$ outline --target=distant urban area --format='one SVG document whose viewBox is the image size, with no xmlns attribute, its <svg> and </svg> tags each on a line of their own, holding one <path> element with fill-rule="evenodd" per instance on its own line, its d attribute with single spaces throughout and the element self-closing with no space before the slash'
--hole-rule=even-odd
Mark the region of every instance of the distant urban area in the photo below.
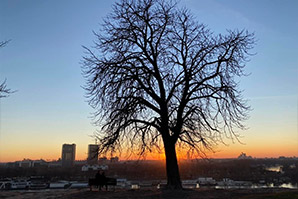
<svg viewBox="0 0 298 199">
<path fill-rule="evenodd" d="M 88 187 L 88 180 L 94 177 L 97 171 L 104 171 L 106 176 L 117 179 L 116 187 L 131 188 L 154 187 L 158 188 L 166 184 L 165 162 L 158 160 L 121 160 L 117 157 L 99 157 L 98 152 L 98 145 L 94 144 L 88 145 L 88 156 L 86 160 L 75 160 L 76 148 L 76 144 L 63 144 L 62 149 L 61 158 L 55 161 L 35 160 L 26 159 L 19 161 L 4 163 L 0 163 L 0 189 L 4 190 L 17 189 L 73 188 L 84 187 Z M 213 186 L 218 188 L 245 187 L 245 188 L 272 187 L 297 188 L 298 178 L 298 157 L 262 158 L 254 158 L 242 152 L 237 158 L 231 159 L 192 159 L 179 161 L 182 183 L 184 187 L 197 188 L 204 186 Z"/>
</svg>

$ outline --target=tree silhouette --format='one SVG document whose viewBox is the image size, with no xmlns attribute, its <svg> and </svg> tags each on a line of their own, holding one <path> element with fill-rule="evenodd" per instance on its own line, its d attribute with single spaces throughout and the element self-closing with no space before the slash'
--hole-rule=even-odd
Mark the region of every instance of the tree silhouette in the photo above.
<svg viewBox="0 0 298 199">
<path fill-rule="evenodd" d="M 14 92 L 10 90 L 12 89 L 8 89 L 6 85 L 6 80 L 4 80 L 0 85 L 0 98 L 7 97 L 10 93 Z M 1 41 L 0 44 L 0 48 L 4 47 L 9 41 Z"/>
<path fill-rule="evenodd" d="M 5 46 L 9 41 L 10 40 L 5 40 L 7 41 L 0 41 L 0 48 Z"/>
<path fill-rule="evenodd" d="M 242 122 L 246 119 L 249 108 L 242 96 L 235 78 L 244 75 L 243 69 L 249 55 L 248 51 L 254 46 L 254 36 L 246 31 L 227 31 L 226 35 L 214 35 L 205 25 L 197 23 L 195 19 L 187 9 L 179 9 L 176 4 L 171 1 L 155 0 L 122 0 L 113 6 L 113 12 L 105 18 L 100 33 L 95 33 L 96 39 L 94 48 L 86 48 L 82 70 L 87 82 L 85 86 L 89 103 L 95 110 L 95 122 L 103 128 L 97 134 L 100 145 L 100 152 L 116 151 L 125 148 L 138 151 L 140 155 L 157 147 L 163 147 L 166 159 L 167 186 L 172 189 L 181 189 L 181 183 L 176 153 L 176 144 L 188 146 L 190 150 L 201 153 L 204 148 L 212 148 L 213 144 L 220 142 L 226 137 L 237 140 L 239 135 L 234 130 L 244 128 Z"/>
<path fill-rule="evenodd" d="M 7 97 L 10 93 L 14 92 L 10 90 L 12 89 L 7 88 L 6 84 L 6 80 L 4 80 L 0 85 L 0 98 Z"/>
</svg>

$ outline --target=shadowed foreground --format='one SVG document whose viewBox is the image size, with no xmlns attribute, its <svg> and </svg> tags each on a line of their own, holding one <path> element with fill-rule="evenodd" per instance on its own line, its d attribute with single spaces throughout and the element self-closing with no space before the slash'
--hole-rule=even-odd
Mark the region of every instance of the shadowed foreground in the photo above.
<svg viewBox="0 0 298 199">
<path fill-rule="evenodd" d="M 211 189 L 201 190 L 180 190 L 175 191 L 165 190 L 127 190 L 105 191 L 97 192 L 99 191 L 90 191 L 86 189 L 82 189 L 80 190 L 60 190 L 38 191 L 14 191 L 0 192 L 0 198 L 22 198 L 26 199 L 33 198 L 48 198 L 87 199 L 94 199 L 99 198 L 103 199 L 122 198 L 131 198 L 135 199 L 140 198 L 151 199 L 155 198 L 160 199 L 173 199 L 183 198 L 194 199 L 198 198 L 203 199 L 257 199 L 267 199 L 271 198 L 278 199 L 298 199 L 298 190 L 280 189 L 262 189 L 230 190 L 215 190 Z"/>
</svg>

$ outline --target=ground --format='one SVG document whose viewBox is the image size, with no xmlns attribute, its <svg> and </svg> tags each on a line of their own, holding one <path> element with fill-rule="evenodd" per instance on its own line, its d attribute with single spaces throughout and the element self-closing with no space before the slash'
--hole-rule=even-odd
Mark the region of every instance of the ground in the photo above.
<svg viewBox="0 0 298 199">
<path fill-rule="evenodd" d="M 52 199 L 56 198 L 75 199 L 98 199 L 96 198 L 105 199 L 118 199 L 122 198 L 127 199 L 136 199 L 140 198 L 147 199 L 176 199 L 180 198 L 193 199 L 257 199 L 298 199 L 298 190 L 280 189 L 256 189 L 222 190 L 209 189 L 187 190 L 176 191 L 164 190 L 149 189 L 145 190 L 126 190 L 104 191 L 92 191 L 92 192 L 87 189 L 72 189 L 70 190 L 43 190 L 37 191 L 4 191 L 0 192 L 0 199 L 5 198 L 23 199 L 40 198 Z"/>
</svg>

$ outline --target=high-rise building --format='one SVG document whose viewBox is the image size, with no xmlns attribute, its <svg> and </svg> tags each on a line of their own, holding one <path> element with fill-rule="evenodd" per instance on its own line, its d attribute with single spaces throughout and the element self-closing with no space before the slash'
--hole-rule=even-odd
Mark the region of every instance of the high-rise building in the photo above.
<svg viewBox="0 0 298 199">
<path fill-rule="evenodd" d="M 88 147 L 88 155 L 87 162 L 89 165 L 93 165 L 98 163 L 98 152 L 99 146 L 96 144 L 89 144 Z"/>
<path fill-rule="evenodd" d="M 70 167 L 74 166 L 75 159 L 76 145 L 74 144 L 63 144 L 62 149 L 62 167 Z"/>
</svg>

